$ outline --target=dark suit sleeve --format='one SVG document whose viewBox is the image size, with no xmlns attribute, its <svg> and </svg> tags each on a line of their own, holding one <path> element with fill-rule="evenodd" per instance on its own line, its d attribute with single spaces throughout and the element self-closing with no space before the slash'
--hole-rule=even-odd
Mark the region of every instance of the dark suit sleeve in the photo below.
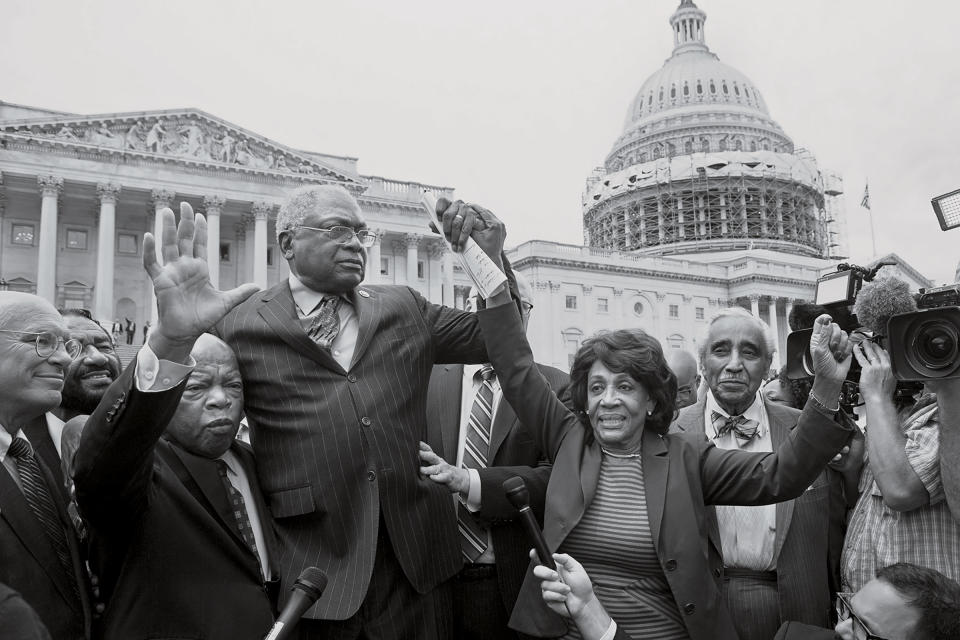
<svg viewBox="0 0 960 640">
<path fill-rule="evenodd" d="M 502 485 L 506 479 L 517 475 L 523 478 L 529 492 L 530 505 L 541 526 L 543 522 L 546 489 L 552 469 L 552 464 L 545 457 L 535 466 L 498 466 L 490 467 L 478 471 L 481 483 L 481 508 L 478 514 L 481 518 L 514 520 L 518 512 L 506 498 Z M 551 367 L 545 367 L 540 370 L 553 390 L 557 392 L 565 387 L 569 379 L 565 373 Z M 518 426 L 525 431 L 527 431 L 521 422 Z"/>
<path fill-rule="evenodd" d="M 524 333 L 519 311 L 515 305 L 506 304 L 490 309 L 482 310 L 477 313 L 489 353 L 489 360 L 496 371 L 505 397 L 515 411 L 520 421 L 541 450 L 552 462 L 566 433 L 572 428 L 583 428 L 577 417 L 563 405 L 535 364 L 531 350 Z"/>
<path fill-rule="evenodd" d="M 754 453 L 719 449 L 700 435 L 689 440 L 701 449 L 700 462 L 705 504 L 756 505 L 780 502 L 798 497 L 812 484 L 830 460 L 843 446 L 852 433 L 850 425 L 839 423 L 808 400 L 796 426 L 774 453 Z"/>
<path fill-rule="evenodd" d="M 154 447 L 176 410 L 186 381 L 170 390 L 158 392 L 141 392 L 136 389 L 135 361 L 110 387 L 84 427 L 80 443 L 74 458 L 74 478 L 77 499 L 84 516 L 95 525 L 120 518 L 133 518 L 143 511 L 153 467 Z"/>
</svg>

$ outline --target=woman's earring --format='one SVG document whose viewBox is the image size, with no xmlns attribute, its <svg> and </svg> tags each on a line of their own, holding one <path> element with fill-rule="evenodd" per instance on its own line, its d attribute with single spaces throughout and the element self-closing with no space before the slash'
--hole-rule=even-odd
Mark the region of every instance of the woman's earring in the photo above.
<svg viewBox="0 0 960 640">
<path fill-rule="evenodd" d="M 652 410 L 648 410 L 647 412 L 647 416 L 652 416 L 653 411 Z"/>
</svg>

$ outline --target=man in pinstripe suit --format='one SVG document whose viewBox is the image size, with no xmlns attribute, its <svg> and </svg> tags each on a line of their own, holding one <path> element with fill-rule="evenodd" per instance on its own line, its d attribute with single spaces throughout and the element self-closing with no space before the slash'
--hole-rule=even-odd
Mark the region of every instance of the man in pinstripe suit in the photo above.
<svg viewBox="0 0 960 640">
<path fill-rule="evenodd" d="M 425 438 L 424 425 L 427 383 L 434 363 L 483 363 L 487 358 L 475 315 L 431 304 L 412 288 L 399 286 L 361 286 L 366 266 L 365 248 L 374 240 L 353 197 L 341 187 L 327 185 L 298 188 L 280 210 L 276 224 L 279 247 L 290 268 L 290 279 L 254 296 L 232 311 L 217 327 L 218 333 L 236 352 L 245 386 L 245 407 L 257 460 L 258 474 L 279 534 L 282 593 L 286 593 L 303 567 L 318 566 L 330 581 L 320 601 L 306 613 L 301 625 L 302 638 L 448 638 L 451 630 L 450 591 L 443 583 L 461 568 L 456 522 L 446 489 L 419 475 L 418 442 Z M 442 201 L 445 231 L 452 231 L 458 249 L 470 235 L 499 263 L 504 234 L 502 225 L 478 207 Z"/>
</svg>

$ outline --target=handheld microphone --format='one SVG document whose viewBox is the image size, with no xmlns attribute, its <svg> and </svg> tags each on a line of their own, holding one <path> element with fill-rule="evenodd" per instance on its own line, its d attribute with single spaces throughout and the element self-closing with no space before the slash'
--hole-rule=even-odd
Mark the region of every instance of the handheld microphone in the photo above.
<svg viewBox="0 0 960 640">
<path fill-rule="evenodd" d="M 302 571 L 291 590 L 292 595 L 264 640 L 283 640 L 290 637 L 301 617 L 321 596 L 327 584 L 327 577 L 321 570 L 315 567 L 308 567 Z"/>
<path fill-rule="evenodd" d="M 861 325 L 872 331 L 875 335 L 885 335 L 887 331 L 887 325 L 890 318 L 895 315 L 917 311 L 917 305 L 910 292 L 909 284 L 901 279 L 891 277 L 879 279 L 864 285 L 857 296 L 853 310 Z"/>
<path fill-rule="evenodd" d="M 540 562 L 552 570 L 556 571 L 556 566 L 540 528 L 529 505 L 529 492 L 522 477 L 514 476 L 504 481 L 502 485 L 507 499 L 519 512 L 522 523 L 537 552 Z"/>
</svg>

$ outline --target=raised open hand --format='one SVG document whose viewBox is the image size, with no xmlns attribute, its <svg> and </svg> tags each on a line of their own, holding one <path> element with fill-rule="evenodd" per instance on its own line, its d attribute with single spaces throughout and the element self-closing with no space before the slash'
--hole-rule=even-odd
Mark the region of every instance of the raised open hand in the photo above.
<svg viewBox="0 0 960 640">
<path fill-rule="evenodd" d="M 152 333 L 171 344 L 191 345 L 196 338 L 210 328 L 232 309 L 259 289 L 252 283 L 244 284 L 229 291 L 220 291 L 210 284 L 206 253 L 207 232 L 205 218 L 201 215 L 195 216 L 191 206 L 184 201 L 180 206 L 180 221 L 177 225 L 172 209 L 165 208 L 158 212 L 162 223 L 161 253 L 164 261 L 162 267 L 157 261 L 156 240 L 150 232 L 143 235 L 143 265 L 152 279 L 158 307 L 158 322 Z"/>
</svg>

